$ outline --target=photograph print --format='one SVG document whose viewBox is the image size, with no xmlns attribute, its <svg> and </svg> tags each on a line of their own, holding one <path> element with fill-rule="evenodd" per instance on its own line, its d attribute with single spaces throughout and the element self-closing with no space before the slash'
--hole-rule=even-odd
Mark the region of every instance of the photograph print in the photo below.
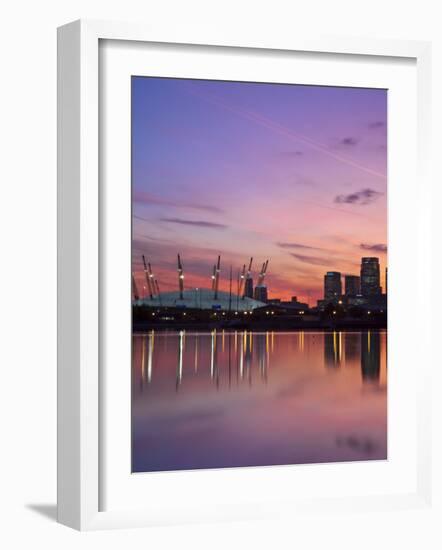
<svg viewBox="0 0 442 550">
<path fill-rule="evenodd" d="M 381 460 L 387 460 L 387 89 L 184 79 L 135 76 L 131 78 L 132 234 L 132 473 Z"/>
</svg>

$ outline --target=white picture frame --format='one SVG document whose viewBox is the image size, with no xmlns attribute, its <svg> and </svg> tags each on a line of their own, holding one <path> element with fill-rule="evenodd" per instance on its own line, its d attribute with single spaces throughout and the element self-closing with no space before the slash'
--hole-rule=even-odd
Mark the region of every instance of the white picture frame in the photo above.
<svg viewBox="0 0 442 550">
<path fill-rule="evenodd" d="M 430 245 L 430 209 L 425 206 L 431 204 L 431 184 L 428 169 L 431 108 L 429 94 L 430 66 L 430 43 L 338 37 L 309 38 L 297 35 L 268 44 L 264 37 L 253 39 L 234 36 L 225 30 L 219 37 L 206 37 L 203 29 L 199 35 L 187 36 L 185 30 L 170 36 L 148 27 L 116 22 L 78 21 L 59 28 L 58 34 L 58 294 L 58 522 L 80 530 L 151 525 L 208 520 L 280 515 L 283 506 L 288 514 L 329 510 L 373 509 L 429 505 L 431 495 L 431 435 L 429 430 L 431 346 L 421 367 L 422 375 L 416 385 L 417 411 L 417 483 L 415 491 L 353 497 L 328 498 L 317 496 L 298 502 L 285 500 L 277 505 L 274 497 L 266 502 L 265 495 L 251 504 L 246 513 L 241 514 L 233 508 L 231 515 L 215 510 L 212 514 L 204 502 L 194 502 L 187 513 L 163 509 L 154 515 L 151 509 L 127 507 L 102 511 L 100 486 L 103 477 L 101 457 L 102 447 L 100 391 L 100 375 L 102 368 L 99 343 L 101 330 L 100 308 L 101 290 L 100 210 L 101 204 L 99 161 L 100 150 L 99 129 L 100 98 L 99 91 L 99 49 L 101 40 L 190 45 L 205 45 L 232 48 L 291 52 L 295 51 L 414 59 L 417 67 L 417 149 L 419 188 L 419 273 L 423 285 L 418 300 L 422 308 L 427 308 L 425 297 L 431 291 L 432 279 Z M 423 336 L 431 319 L 429 314 L 420 324 Z M 283 480 L 284 470 L 279 470 L 279 475 Z"/>
</svg>

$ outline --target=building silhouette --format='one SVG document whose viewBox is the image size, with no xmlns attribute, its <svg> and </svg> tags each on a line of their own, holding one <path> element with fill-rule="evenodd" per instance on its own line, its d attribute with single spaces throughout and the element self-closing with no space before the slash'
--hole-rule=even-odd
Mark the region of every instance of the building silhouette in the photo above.
<svg viewBox="0 0 442 550">
<path fill-rule="evenodd" d="M 265 286 L 256 286 L 254 290 L 254 299 L 265 303 L 268 301 L 268 296 L 267 287 Z"/>
<path fill-rule="evenodd" d="M 366 257 L 361 260 L 360 282 L 361 286 L 361 294 L 364 296 L 376 296 L 381 294 L 380 277 L 380 272 L 379 259 L 374 257 Z"/>
<path fill-rule="evenodd" d="M 253 298 L 254 294 L 253 287 L 253 279 L 254 278 L 250 277 L 245 280 L 244 296 L 249 298 Z"/>
<path fill-rule="evenodd" d="M 359 276 L 351 275 L 345 275 L 345 296 L 355 296 L 360 294 L 360 278 Z"/>
<path fill-rule="evenodd" d="M 324 299 L 329 300 L 338 299 L 342 294 L 341 272 L 337 272 L 329 271 L 324 276 Z"/>
</svg>

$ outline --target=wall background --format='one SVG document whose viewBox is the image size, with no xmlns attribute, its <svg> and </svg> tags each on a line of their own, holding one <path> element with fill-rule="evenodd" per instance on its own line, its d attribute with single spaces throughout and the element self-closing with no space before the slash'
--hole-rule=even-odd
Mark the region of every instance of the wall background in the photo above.
<svg viewBox="0 0 442 550">
<path fill-rule="evenodd" d="M 441 169 L 437 163 L 440 140 L 442 81 L 442 39 L 440 29 L 441 17 L 436 0 L 398 1 L 373 0 L 364 3 L 351 0 L 271 1 L 229 0 L 207 2 L 200 0 L 150 2 L 139 0 L 39 1 L 18 0 L 2 5 L 0 113 L 1 162 L 0 193 L 1 278 L 0 291 L 0 353 L 1 483 L 0 503 L 2 522 L 0 540 L 5 548 L 33 547 L 60 548 L 95 548 L 98 544 L 113 548 L 147 545 L 151 548 L 206 548 L 223 549 L 228 547 L 281 548 L 297 546 L 302 549 L 319 548 L 440 548 L 442 536 L 437 520 L 441 515 L 441 476 L 436 467 L 434 476 L 438 489 L 435 509 L 428 511 L 407 511 L 371 516 L 296 518 L 290 524 L 277 522 L 228 524 L 80 534 L 58 525 L 49 518 L 55 516 L 56 466 L 56 153 L 56 27 L 79 17 L 151 22 L 167 21 L 171 28 L 184 25 L 190 29 L 202 26 L 217 29 L 227 26 L 273 36 L 308 29 L 313 33 L 377 36 L 434 41 L 433 103 L 434 107 L 434 178 L 441 183 Z M 435 381 L 434 425 L 436 466 L 441 464 L 439 386 Z M 441 267 L 440 246 L 434 249 L 436 269 Z M 435 213 L 442 199 L 440 188 L 435 199 Z M 436 218 L 433 230 L 440 230 L 440 222 Z"/>
</svg>

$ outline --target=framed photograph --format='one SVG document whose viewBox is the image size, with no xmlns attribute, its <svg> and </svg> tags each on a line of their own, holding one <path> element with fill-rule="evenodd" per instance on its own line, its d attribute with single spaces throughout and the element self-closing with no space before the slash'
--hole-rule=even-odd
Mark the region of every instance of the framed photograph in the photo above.
<svg viewBox="0 0 442 550">
<path fill-rule="evenodd" d="M 282 38 L 273 44 L 224 34 L 214 38 L 163 33 L 135 25 L 81 21 L 59 28 L 58 89 L 59 202 L 58 521 L 79 530 L 282 516 L 323 511 L 374 510 L 427 505 L 431 491 L 429 413 L 431 348 L 428 344 L 431 264 L 428 210 L 432 192 L 428 175 L 430 46 L 426 43 L 340 38 Z"/>
</svg>

